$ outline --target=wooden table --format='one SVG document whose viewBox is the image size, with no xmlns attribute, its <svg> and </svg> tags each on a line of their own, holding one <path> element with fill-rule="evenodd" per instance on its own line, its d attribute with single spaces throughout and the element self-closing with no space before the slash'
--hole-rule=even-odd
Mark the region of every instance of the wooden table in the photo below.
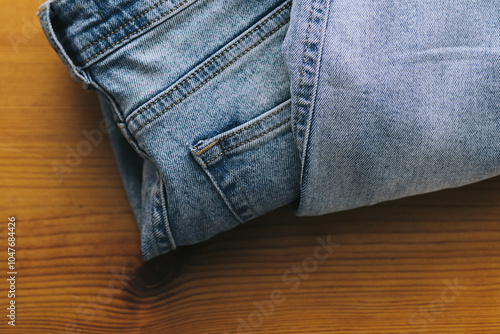
<svg viewBox="0 0 500 334">
<path fill-rule="evenodd" d="M 144 267 L 139 248 L 139 234 L 119 176 L 108 138 L 68 169 L 61 169 L 69 151 L 77 149 L 85 139 L 82 130 L 97 129 L 102 118 L 95 94 L 83 90 L 72 80 L 43 35 L 34 15 L 41 0 L 21 0 L 3 3 L 0 19 L 1 118 L 0 127 L 0 242 L 0 320 L 0 333 L 381 333 L 500 333 L 500 177 L 461 188 L 447 190 L 320 217 L 296 218 L 286 207 L 199 245 L 184 254 L 183 264 L 170 280 L 164 281 L 165 261 L 162 257 Z M 13 215 L 16 220 L 16 305 L 16 327 L 8 325 L 7 243 L 8 219 Z M 336 245 L 326 250 L 317 248 L 319 239 Z"/>
</svg>

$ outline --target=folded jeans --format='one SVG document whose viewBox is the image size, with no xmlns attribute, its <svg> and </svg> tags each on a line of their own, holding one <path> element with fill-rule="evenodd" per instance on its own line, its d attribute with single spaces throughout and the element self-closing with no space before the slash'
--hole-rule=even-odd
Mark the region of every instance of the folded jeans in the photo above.
<svg viewBox="0 0 500 334">
<path fill-rule="evenodd" d="M 225 0 L 97 1 L 53 0 L 42 5 L 39 15 L 46 36 L 74 78 L 86 87 L 97 91 L 108 126 L 113 129 L 110 136 L 122 178 L 141 232 L 142 253 L 147 260 L 180 246 L 199 242 L 291 202 L 297 215 L 317 215 L 376 203 L 391 199 L 467 184 L 500 174 L 500 87 L 499 83 L 500 5 L 492 1 L 406 1 L 372 0 L 353 1 L 299 0 L 245 1 Z"/>
</svg>

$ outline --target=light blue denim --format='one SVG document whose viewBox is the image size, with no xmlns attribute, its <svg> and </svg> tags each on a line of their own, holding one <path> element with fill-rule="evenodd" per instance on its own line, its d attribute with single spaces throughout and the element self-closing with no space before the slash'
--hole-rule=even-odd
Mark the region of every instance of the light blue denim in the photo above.
<svg viewBox="0 0 500 334">
<path fill-rule="evenodd" d="M 497 58 L 500 40 L 500 5 L 493 1 L 368 0 L 352 1 L 284 0 L 162 0 L 138 1 L 124 0 L 100 1 L 56 0 L 43 4 L 38 15 L 49 41 L 76 80 L 98 93 L 108 126 L 120 130 L 109 132 L 124 184 L 140 228 L 143 257 L 147 260 L 183 245 L 194 244 L 289 203 L 298 215 L 316 215 L 373 204 L 392 199 L 467 184 L 500 174 L 500 70 Z"/>
<path fill-rule="evenodd" d="M 315 215 L 369 205 L 388 200 L 467 184 L 500 174 L 500 2 L 493 0 L 358 0 L 300 0 L 294 2 L 290 27 L 284 42 L 284 52 L 291 75 L 292 115 L 293 131 L 301 158 L 300 202 L 296 208 L 298 215 Z"/>
</svg>

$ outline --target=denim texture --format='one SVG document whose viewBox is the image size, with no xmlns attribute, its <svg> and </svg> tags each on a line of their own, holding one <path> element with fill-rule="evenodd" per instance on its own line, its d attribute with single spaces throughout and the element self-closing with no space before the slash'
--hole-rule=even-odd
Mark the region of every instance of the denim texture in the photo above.
<svg viewBox="0 0 500 334">
<path fill-rule="evenodd" d="M 297 215 L 316 215 L 378 203 L 387 200 L 467 184 L 500 174 L 500 124 L 499 83 L 500 5 L 493 1 L 412 1 L 364 0 L 356 1 L 292 0 L 208 0 L 100 1 L 56 0 L 43 4 L 38 13 L 46 36 L 74 78 L 88 88 L 97 91 L 108 127 L 115 155 L 141 234 L 142 252 L 146 260 L 184 245 L 199 242 L 291 202 Z"/>
<path fill-rule="evenodd" d="M 108 126 L 121 130 L 109 132 L 125 187 L 140 228 L 142 252 L 146 260 L 184 245 L 200 242 L 216 234 L 298 199 L 299 194 L 300 162 L 291 131 L 290 80 L 281 47 L 289 24 L 291 1 L 235 1 L 231 0 L 142 2 L 114 1 L 105 4 L 97 2 L 86 4 L 70 0 L 48 2 L 39 11 L 42 25 L 52 44 L 74 77 L 85 86 L 98 92 Z"/>
<path fill-rule="evenodd" d="M 372 0 L 349 1 L 302 0 L 294 2 L 290 26 L 283 48 L 291 74 L 292 116 L 293 130 L 302 159 L 300 201 L 295 210 L 298 215 L 315 215 L 369 205 L 388 200 L 467 184 L 497 175 L 500 169 L 500 2 L 481 0 L 406 1 Z"/>
</svg>

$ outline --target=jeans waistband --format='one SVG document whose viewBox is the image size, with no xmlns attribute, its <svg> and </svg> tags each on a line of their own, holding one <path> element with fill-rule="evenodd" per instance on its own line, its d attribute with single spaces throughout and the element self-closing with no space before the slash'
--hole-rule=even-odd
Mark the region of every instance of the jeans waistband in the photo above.
<svg viewBox="0 0 500 334">
<path fill-rule="evenodd" d="M 114 50 L 143 34 L 170 17 L 175 15 L 197 0 L 151 0 L 147 1 L 117 0 L 106 1 L 92 0 L 83 2 L 71 0 L 54 0 L 40 6 L 39 15 L 45 15 L 50 19 L 53 30 L 53 39 L 57 41 L 65 52 L 67 61 L 78 67 L 85 68 Z M 65 27 L 59 30 L 58 27 Z"/>
</svg>

